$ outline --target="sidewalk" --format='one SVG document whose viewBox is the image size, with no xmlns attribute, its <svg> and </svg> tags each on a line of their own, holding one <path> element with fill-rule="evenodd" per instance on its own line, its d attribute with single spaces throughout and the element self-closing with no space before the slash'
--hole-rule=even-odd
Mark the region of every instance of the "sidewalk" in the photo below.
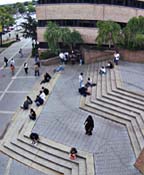
<svg viewBox="0 0 144 175">
<path fill-rule="evenodd" d="M 64 72 L 59 79 L 56 84 L 49 99 L 39 117 L 33 130 L 33 131 L 37 132 L 44 137 L 71 147 L 74 146 L 80 150 L 81 150 L 93 153 L 95 162 L 96 175 L 140 175 L 137 169 L 134 168 L 133 165 L 135 158 L 127 131 L 125 127 L 119 124 L 102 118 L 96 115 L 92 114 L 95 124 L 93 135 L 89 137 L 85 133 L 83 124 L 89 113 L 79 109 L 79 103 L 80 97 L 78 93 L 78 76 L 80 72 L 85 72 L 84 77 L 87 70 L 87 65 L 80 66 L 78 65 L 67 65 Z M 11 120 L 14 113 L 19 107 L 22 104 L 25 97 L 31 90 L 34 84 L 38 81 L 40 81 L 40 77 L 35 77 L 33 68 L 34 60 L 29 58 L 31 51 L 31 42 L 28 38 L 18 42 L 17 42 L 0 54 L 0 67 L 3 67 L 3 57 L 5 56 L 9 59 L 14 58 L 16 65 L 16 74 L 12 78 L 9 68 L 4 69 L 0 69 L 0 133 L 2 133 L 7 125 Z M 0 156 L 0 161 L 4 165 L 0 164 L 0 174 L 5 175 L 13 175 L 19 172 L 23 175 L 29 174 L 30 175 L 44 175 L 43 173 L 19 163 L 16 161 L 2 154 Z M 127 69 L 135 75 L 135 79 L 131 82 L 135 85 L 136 79 L 139 83 L 139 74 L 133 73 L 134 65 L 122 62 L 123 66 L 120 67 L 127 72 Z M 30 68 L 28 76 L 26 76 L 23 69 L 23 64 L 26 60 Z M 41 67 L 41 74 L 47 70 L 48 71 L 54 67 Z M 22 59 L 18 52 L 20 48 L 23 48 L 24 56 Z M 137 72 L 141 66 L 142 65 L 137 65 Z M 132 78 L 132 74 L 127 77 Z M 125 83 L 128 81 L 124 78 Z"/>
</svg>

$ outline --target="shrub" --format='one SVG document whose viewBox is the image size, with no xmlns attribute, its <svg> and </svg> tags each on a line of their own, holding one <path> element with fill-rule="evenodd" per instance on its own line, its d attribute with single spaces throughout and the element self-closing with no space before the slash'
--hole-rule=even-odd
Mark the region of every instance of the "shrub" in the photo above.
<svg viewBox="0 0 144 175">
<path fill-rule="evenodd" d="M 57 56 L 56 54 L 49 51 L 44 51 L 40 53 L 40 59 L 47 59 Z"/>
</svg>

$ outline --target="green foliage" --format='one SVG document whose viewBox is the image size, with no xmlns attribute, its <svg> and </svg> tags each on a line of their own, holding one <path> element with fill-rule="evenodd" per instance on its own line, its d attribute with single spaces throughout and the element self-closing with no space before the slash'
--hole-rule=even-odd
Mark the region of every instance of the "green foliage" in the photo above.
<svg viewBox="0 0 144 175">
<path fill-rule="evenodd" d="M 9 11 L 6 10 L 8 9 L 2 6 L 1 8 L 0 6 L 0 23 L 1 25 L 6 27 L 10 25 L 14 24 L 14 19 L 9 12 Z"/>
<path fill-rule="evenodd" d="M 59 49 L 60 51 L 59 45 L 60 44 L 58 44 L 60 40 L 62 35 L 60 27 L 56 24 L 52 22 L 48 22 L 48 24 L 46 30 L 44 34 L 44 38 L 46 42 L 47 41 L 48 42 L 48 46 L 52 53 L 58 53 Z"/>
<path fill-rule="evenodd" d="M 78 33 L 80 32 L 75 31 L 75 30 L 71 32 L 72 31 L 68 28 L 62 28 L 60 27 L 56 24 L 52 22 L 49 22 L 47 26 L 46 30 L 44 34 L 45 41 L 49 42 L 48 43 L 48 46 L 52 53 L 53 53 L 57 54 L 60 50 L 59 43 L 62 42 L 64 46 L 68 45 L 71 48 L 77 44 L 78 43 L 82 43 L 83 41 L 80 34 Z"/>
<path fill-rule="evenodd" d="M 15 8 L 16 6 L 17 11 L 22 14 L 25 12 L 26 12 L 26 8 L 23 3 L 18 3 L 20 2 L 16 3 Z"/>
<path fill-rule="evenodd" d="M 75 30 L 74 29 L 71 33 L 71 43 L 75 48 L 76 44 L 83 43 L 83 40 L 79 32 Z"/>
<path fill-rule="evenodd" d="M 31 12 L 35 12 L 35 7 L 33 5 L 29 3 L 27 8 L 29 9 L 27 9 L 29 13 L 30 12 L 31 14 Z"/>
<path fill-rule="evenodd" d="M 125 48 L 134 49 L 143 49 L 144 47 L 144 36 L 143 38 L 144 34 L 144 17 L 140 16 L 138 17 L 134 17 L 131 19 L 129 21 L 123 31 L 123 46 L 127 47 Z"/>
<path fill-rule="evenodd" d="M 98 35 L 96 39 L 96 43 L 97 41 L 98 45 L 102 45 L 104 43 L 109 43 L 110 47 L 112 43 L 115 47 L 116 48 L 117 46 L 116 45 L 118 42 L 119 41 L 121 28 L 120 25 L 112 21 L 98 21 L 97 24 L 98 29 L 99 29 L 98 31 Z"/>
<path fill-rule="evenodd" d="M 21 26 L 23 27 L 24 31 L 22 32 L 25 38 L 29 38 L 29 37 L 33 39 L 33 40 L 37 40 L 37 33 L 36 28 L 37 30 L 37 24 L 36 20 L 29 15 L 26 15 L 28 16 L 24 18 L 28 21 L 22 23 Z"/>
<path fill-rule="evenodd" d="M 45 51 L 41 52 L 40 57 L 40 59 L 46 59 L 51 58 L 57 56 L 57 54 L 55 54 L 47 50 L 48 51 Z"/>
</svg>

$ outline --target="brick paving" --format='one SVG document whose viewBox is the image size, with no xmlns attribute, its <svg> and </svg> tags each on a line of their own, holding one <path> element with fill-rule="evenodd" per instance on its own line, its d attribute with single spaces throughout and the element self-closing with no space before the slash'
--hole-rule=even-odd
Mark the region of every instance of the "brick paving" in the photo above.
<svg viewBox="0 0 144 175">
<path fill-rule="evenodd" d="M 129 89 L 137 92 L 144 93 L 144 64 L 135 63 L 125 62 L 121 62 L 120 64 L 121 76 L 123 80 L 123 83 L 124 87 L 128 88 Z"/>
<path fill-rule="evenodd" d="M 137 169 L 134 168 L 135 157 L 131 145 L 127 131 L 125 127 L 121 125 L 92 114 L 95 124 L 93 135 L 89 137 L 85 135 L 84 126 L 83 124 L 89 113 L 79 109 L 79 105 L 80 97 L 77 90 L 79 86 L 78 77 L 79 73 L 87 71 L 87 65 L 80 66 L 78 65 L 69 66 L 69 64 L 57 82 L 55 87 L 38 120 L 34 128 L 34 131 L 39 132 L 40 135 L 66 145 L 70 146 L 74 146 L 81 150 L 87 151 L 93 153 L 95 162 L 96 175 L 140 175 Z M 26 44 L 27 40 L 22 40 L 22 41 L 11 46 L 0 54 L 0 68 L 3 64 L 3 57 L 6 56 L 9 58 L 14 57 L 16 64 L 16 76 L 13 80 L 10 73 L 9 68 L 0 70 L 0 115 L 3 115 L 0 119 L 0 131 L 3 130 L 2 126 L 6 126 L 7 122 L 9 122 L 14 112 L 23 101 L 25 96 L 30 92 L 35 82 L 39 81 L 39 77 L 34 77 L 33 63 L 33 59 L 29 59 L 28 62 L 30 68 L 28 77 L 25 74 L 22 65 L 31 52 L 31 44 Z M 143 92 L 143 83 L 144 65 L 124 62 L 120 62 L 121 75 L 124 81 L 124 86 L 133 90 Z M 7 157 L 1 153 L 0 156 L 0 174 L 5 175 L 14 175 L 21 171 L 21 175 L 27 174 L 28 175 L 44 175 L 44 174 Z M 21 46 L 24 46 L 24 58 L 20 58 L 18 51 Z M 52 67 L 41 67 L 41 74 L 47 70 L 48 72 L 54 68 Z M 7 88 L 6 94 L 2 95 L 3 91 Z M 10 82 L 9 88 L 7 87 Z M 129 81 L 129 80 L 131 80 L 131 85 Z"/>
<path fill-rule="evenodd" d="M 74 66 L 67 66 L 65 72 L 61 76 L 56 85 L 36 124 L 33 130 L 41 135 L 45 137 L 69 146 L 74 146 L 78 149 L 90 152 L 94 154 L 95 161 L 96 175 L 110 175 L 114 174 L 121 175 L 138 175 L 140 174 L 133 166 L 135 158 L 126 128 L 116 123 L 102 118 L 98 116 L 91 114 L 94 118 L 95 126 L 94 131 L 92 136 L 85 135 L 84 126 L 83 124 L 85 120 L 89 113 L 83 111 L 79 109 L 79 105 L 80 97 L 77 90 L 79 85 L 78 81 L 78 77 L 79 73 L 86 70 L 86 65 L 81 67 L 76 65 Z"/>
</svg>

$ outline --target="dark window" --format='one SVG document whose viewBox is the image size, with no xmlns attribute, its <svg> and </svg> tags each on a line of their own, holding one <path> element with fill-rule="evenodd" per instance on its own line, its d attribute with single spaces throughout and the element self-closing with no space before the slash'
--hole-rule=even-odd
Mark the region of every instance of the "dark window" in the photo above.
<svg viewBox="0 0 144 175">
<path fill-rule="evenodd" d="M 103 4 L 118 5 L 127 6 L 131 7 L 144 8 L 144 2 L 142 2 L 135 0 L 38 0 L 38 4 L 48 4 L 63 3 L 90 3 L 94 4 L 94 3 L 99 4 Z"/>
</svg>

